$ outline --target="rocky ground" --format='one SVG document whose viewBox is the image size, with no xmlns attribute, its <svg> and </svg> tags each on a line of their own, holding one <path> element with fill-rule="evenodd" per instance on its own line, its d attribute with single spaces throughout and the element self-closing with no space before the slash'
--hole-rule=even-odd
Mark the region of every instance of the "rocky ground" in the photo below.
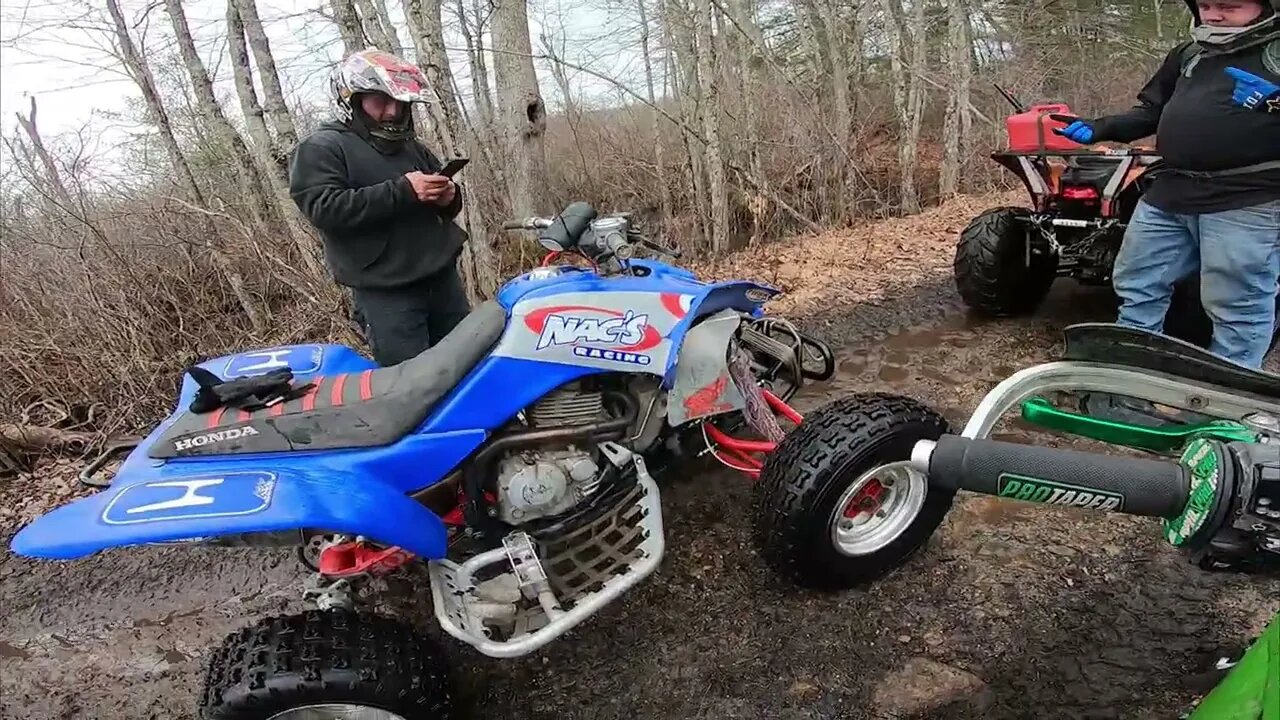
<svg viewBox="0 0 1280 720">
<path fill-rule="evenodd" d="M 1280 582 L 1201 573 L 1161 542 L 1156 521 L 962 496 L 931 544 L 906 567 L 868 590 L 822 595 L 797 590 L 773 577 L 755 554 L 748 525 L 749 481 L 704 464 L 663 489 L 669 548 L 662 566 L 649 581 L 578 629 L 533 656 L 511 661 L 489 660 L 450 640 L 462 718 L 747 718 L 883 720 L 914 718 L 1175 718 L 1205 687 L 1197 672 L 1221 645 L 1255 634 L 1280 607 Z M 123 549 L 73 563 L 33 562 L 0 550 L 0 718 L 192 718 L 204 654 L 227 633 L 258 617 L 299 607 L 303 572 L 290 551 L 154 548 Z M 1107 297 L 1061 282 L 1036 318 L 990 322 L 967 319 L 954 295 L 950 275 L 951 243 L 969 215 L 1008 198 L 964 198 L 922 216 L 744 252 L 706 271 L 765 279 L 789 290 L 778 306 L 838 346 L 838 377 L 805 391 L 802 411 L 846 392 L 891 391 L 928 401 L 959 426 L 984 392 L 1018 368 L 1049 359 L 1060 349 L 1059 329 L 1072 321 L 1111 319 Z M 0 481 L 0 532 L 6 542 L 21 523 L 78 491 L 71 466 L 49 466 L 36 476 Z M 430 600 L 410 577 L 391 582 L 387 606 L 431 629 Z M 1009 422 L 1000 435 L 1018 441 L 1061 443 Z"/>
</svg>

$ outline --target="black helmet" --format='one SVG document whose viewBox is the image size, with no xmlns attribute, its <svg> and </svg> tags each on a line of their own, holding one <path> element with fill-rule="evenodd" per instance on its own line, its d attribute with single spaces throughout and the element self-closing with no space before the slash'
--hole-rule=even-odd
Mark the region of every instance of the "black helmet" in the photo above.
<svg viewBox="0 0 1280 720">
<path fill-rule="evenodd" d="M 1212 27 L 1201 24 L 1197 0 L 1185 0 L 1194 17 L 1192 36 L 1196 42 L 1208 50 L 1224 53 L 1228 53 L 1254 46 L 1280 38 L 1280 0 L 1259 0 L 1263 7 L 1263 14 L 1253 24 L 1242 27 Z"/>
</svg>

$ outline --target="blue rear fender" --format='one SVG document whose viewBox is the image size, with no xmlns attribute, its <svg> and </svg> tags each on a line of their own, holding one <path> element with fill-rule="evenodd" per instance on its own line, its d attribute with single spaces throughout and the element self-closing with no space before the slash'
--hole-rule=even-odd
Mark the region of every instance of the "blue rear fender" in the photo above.
<svg viewBox="0 0 1280 720">
<path fill-rule="evenodd" d="M 670 354 L 663 375 L 663 386 L 670 388 L 674 380 L 679 348 L 683 345 L 685 336 L 698 321 L 724 310 L 735 310 L 757 318 L 764 314 L 763 306 L 780 292 L 776 288 L 749 281 L 730 281 L 708 284 L 690 303 L 688 312 L 668 335 L 677 351 Z"/>
<path fill-rule="evenodd" d="M 399 546 L 420 557 L 433 559 L 445 556 L 447 542 L 445 525 L 435 514 L 396 488 L 365 473 L 345 471 L 318 463 L 312 472 L 303 467 L 257 471 L 250 463 L 183 463 L 182 474 L 170 472 L 162 476 L 152 472 L 133 479 L 119 478 L 109 489 L 55 509 L 21 529 L 10 545 L 17 554 L 48 559 L 75 559 L 112 547 L 196 540 L 253 533 L 268 533 L 303 529 L 361 535 L 380 543 Z"/>
</svg>

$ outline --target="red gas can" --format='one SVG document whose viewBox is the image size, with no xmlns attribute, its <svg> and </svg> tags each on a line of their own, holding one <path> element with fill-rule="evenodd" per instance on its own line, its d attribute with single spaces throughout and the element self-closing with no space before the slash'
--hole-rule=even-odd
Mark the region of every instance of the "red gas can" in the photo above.
<svg viewBox="0 0 1280 720">
<path fill-rule="evenodd" d="M 1065 128 L 1067 123 L 1050 119 L 1049 114 L 1073 115 L 1070 107 L 1065 104 L 1044 104 L 1033 106 L 1023 112 L 1010 116 L 1005 120 L 1010 149 L 1015 152 L 1051 152 L 1082 149 L 1082 145 L 1052 132 L 1053 128 Z"/>
</svg>

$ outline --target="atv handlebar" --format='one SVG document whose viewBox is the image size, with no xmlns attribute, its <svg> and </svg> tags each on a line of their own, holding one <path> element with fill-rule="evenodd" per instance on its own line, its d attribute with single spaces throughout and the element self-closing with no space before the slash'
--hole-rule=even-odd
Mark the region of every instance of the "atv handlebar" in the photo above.
<svg viewBox="0 0 1280 720">
<path fill-rule="evenodd" d="M 676 258 L 680 257 L 680 252 L 647 239 L 630 224 L 630 213 L 620 213 L 601 217 L 589 203 L 579 201 L 570 204 L 556 217 L 533 216 L 506 221 L 502 225 L 503 230 L 539 230 L 538 241 L 553 251 L 578 250 L 591 259 L 614 258 L 624 261 L 634 257 L 634 245 L 642 245 L 656 252 Z"/>
<path fill-rule="evenodd" d="M 945 434 L 938 441 L 918 441 L 912 455 L 912 466 L 928 474 L 931 484 L 1012 499 L 1050 504 L 1107 510 L 1129 514 L 1165 518 L 1175 518 L 1187 504 L 1190 486 L 1186 470 L 1180 465 L 1172 462 L 1104 455 L 1067 449 L 1048 448 L 990 440 L 976 440 Z"/>
</svg>

